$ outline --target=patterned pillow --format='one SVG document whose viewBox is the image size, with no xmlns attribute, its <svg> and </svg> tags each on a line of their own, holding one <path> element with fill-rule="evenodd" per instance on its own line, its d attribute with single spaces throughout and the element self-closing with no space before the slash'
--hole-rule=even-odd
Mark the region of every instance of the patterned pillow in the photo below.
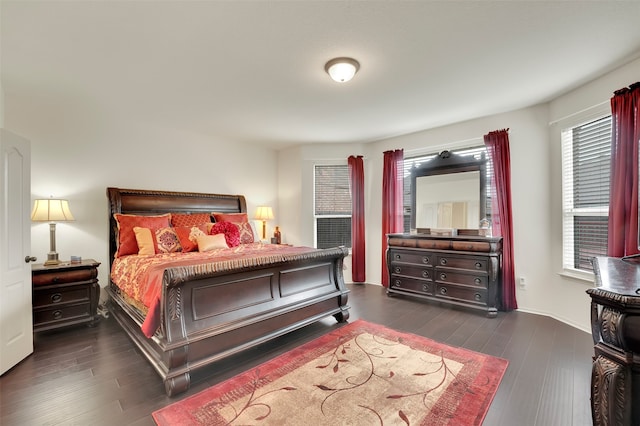
<svg viewBox="0 0 640 426">
<path fill-rule="evenodd" d="M 173 227 L 165 227 L 167 228 L 162 228 L 155 231 L 156 251 L 158 253 L 166 253 L 181 252 L 183 249 L 177 234 Z"/>
<path fill-rule="evenodd" d="M 246 222 L 244 223 L 235 223 L 239 230 L 239 236 L 241 244 L 254 243 L 254 235 L 253 228 L 250 223 Z"/>
<path fill-rule="evenodd" d="M 117 240 L 118 248 L 114 256 L 117 257 L 138 253 L 138 246 L 133 227 L 149 228 L 154 231 L 161 228 L 170 226 L 170 214 L 155 216 L 144 216 L 115 213 L 114 217 L 117 223 L 118 229 L 118 235 Z"/>
<path fill-rule="evenodd" d="M 211 228 L 209 234 L 212 235 L 221 234 L 221 233 L 225 235 L 225 239 L 228 247 L 237 247 L 240 243 L 240 234 L 239 229 L 236 224 L 229 222 L 216 222 Z"/>
<path fill-rule="evenodd" d="M 182 245 L 182 252 L 190 252 L 198 250 L 197 237 L 203 235 L 208 235 L 208 224 L 201 224 L 196 226 L 190 226 L 176 227 L 175 230 L 181 245 Z"/>
<path fill-rule="evenodd" d="M 247 213 L 224 213 L 212 212 L 216 222 L 223 222 L 244 223 L 248 223 L 248 218 Z"/>
<path fill-rule="evenodd" d="M 171 225 L 174 227 L 188 227 L 195 226 L 211 222 L 211 215 L 208 213 L 186 214 L 175 213 L 171 213 Z"/>
</svg>

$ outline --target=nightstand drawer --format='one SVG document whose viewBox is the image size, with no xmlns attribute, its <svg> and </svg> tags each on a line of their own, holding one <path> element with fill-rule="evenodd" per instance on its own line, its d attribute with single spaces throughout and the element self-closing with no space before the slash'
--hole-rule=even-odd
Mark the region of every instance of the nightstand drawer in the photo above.
<svg viewBox="0 0 640 426">
<path fill-rule="evenodd" d="M 48 289 L 45 291 L 34 292 L 33 297 L 33 306 L 34 308 L 43 306 L 89 301 L 91 296 L 91 287 L 87 285 L 77 286 L 79 285 L 67 286 L 63 285 Z"/>
<path fill-rule="evenodd" d="M 39 272 L 33 275 L 32 280 L 33 284 L 38 286 L 43 285 L 57 284 L 90 280 L 97 277 L 97 268 L 83 268 L 85 269 L 65 270 L 54 270 L 50 272 Z"/>
<path fill-rule="evenodd" d="M 34 325 L 49 325 L 58 321 L 67 322 L 74 319 L 89 318 L 91 314 L 90 303 L 81 303 L 83 304 L 60 306 L 62 307 L 53 307 L 46 309 L 33 310 L 33 317 Z"/>
</svg>

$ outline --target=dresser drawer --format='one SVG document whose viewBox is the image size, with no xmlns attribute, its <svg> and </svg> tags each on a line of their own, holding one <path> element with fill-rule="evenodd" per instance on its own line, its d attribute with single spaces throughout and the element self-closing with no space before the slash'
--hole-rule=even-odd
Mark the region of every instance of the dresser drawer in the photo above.
<svg viewBox="0 0 640 426">
<path fill-rule="evenodd" d="M 452 283 L 483 288 L 488 288 L 488 276 L 481 274 L 465 273 L 454 270 L 446 269 L 448 270 L 437 268 L 434 274 L 435 281 L 446 283 Z"/>
<path fill-rule="evenodd" d="M 397 264 L 393 263 L 391 267 L 391 273 L 395 275 L 400 275 L 417 278 L 428 280 L 433 280 L 433 268 L 427 266 L 423 267 L 418 265 L 408 264 Z"/>
<path fill-rule="evenodd" d="M 83 268 L 85 269 L 63 270 L 54 270 L 47 272 L 35 273 L 32 277 L 32 283 L 37 286 L 44 285 L 67 283 L 74 282 L 91 280 L 97 277 L 97 268 Z"/>
<path fill-rule="evenodd" d="M 423 294 L 433 295 L 434 284 L 432 282 L 409 278 L 403 277 L 392 276 L 390 281 L 390 285 L 391 289 L 394 289 Z"/>
<path fill-rule="evenodd" d="M 90 303 L 80 303 L 82 304 L 66 305 L 58 307 L 52 307 L 45 309 L 34 309 L 33 314 L 33 318 L 34 326 L 40 326 L 48 323 L 63 322 L 67 322 L 70 320 L 84 318 L 89 318 L 91 314 Z"/>
<path fill-rule="evenodd" d="M 33 291 L 33 304 L 34 308 L 43 306 L 89 301 L 91 297 L 91 289 L 89 285 L 78 285 L 68 286 L 62 285 L 56 287 Z"/>
<path fill-rule="evenodd" d="M 416 252 L 407 251 L 391 250 L 390 253 L 390 259 L 392 263 L 398 263 L 396 262 L 417 264 L 424 265 L 432 265 L 435 257 L 432 253 Z"/>
<path fill-rule="evenodd" d="M 487 258 L 479 257 L 462 257 L 446 255 L 438 255 L 436 261 L 436 266 L 440 266 L 444 267 L 470 270 L 487 272 L 489 267 L 489 262 Z"/>
<path fill-rule="evenodd" d="M 488 293 L 486 289 L 478 288 L 479 289 L 461 287 L 437 283 L 435 285 L 435 293 L 436 297 L 443 298 L 452 299 L 480 305 L 486 305 L 488 302 Z"/>
</svg>

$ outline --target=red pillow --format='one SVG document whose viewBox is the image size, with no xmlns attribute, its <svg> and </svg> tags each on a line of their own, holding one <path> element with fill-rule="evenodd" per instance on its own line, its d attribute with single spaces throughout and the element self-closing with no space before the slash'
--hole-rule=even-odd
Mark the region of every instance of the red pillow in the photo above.
<svg viewBox="0 0 640 426">
<path fill-rule="evenodd" d="M 190 252 L 198 250 L 197 239 L 198 235 L 207 235 L 207 225 L 202 224 L 195 226 L 190 226 L 176 227 L 175 230 L 179 240 L 182 247 L 182 252 Z"/>
<path fill-rule="evenodd" d="M 253 229 L 250 223 L 246 222 L 244 223 L 235 223 L 235 224 L 239 230 L 239 235 L 240 243 L 245 244 L 254 242 L 254 236 Z"/>
<path fill-rule="evenodd" d="M 138 246 L 133 227 L 148 228 L 155 232 L 158 229 L 170 226 L 170 215 L 168 214 L 157 216 L 146 216 L 115 213 L 114 217 L 117 223 L 118 229 L 118 248 L 115 255 L 117 257 L 138 253 Z"/>
<path fill-rule="evenodd" d="M 188 227 L 195 226 L 211 222 L 211 214 L 207 213 L 188 214 L 172 213 L 171 216 L 171 223 L 173 227 Z"/>
<path fill-rule="evenodd" d="M 238 246 L 240 243 L 240 232 L 238 226 L 231 222 L 216 222 L 211 228 L 209 234 L 212 235 L 223 233 L 227 244 L 230 248 Z"/>
<path fill-rule="evenodd" d="M 247 213 L 220 213 L 212 212 L 216 222 L 223 222 L 244 223 L 248 223 L 248 218 Z"/>
</svg>

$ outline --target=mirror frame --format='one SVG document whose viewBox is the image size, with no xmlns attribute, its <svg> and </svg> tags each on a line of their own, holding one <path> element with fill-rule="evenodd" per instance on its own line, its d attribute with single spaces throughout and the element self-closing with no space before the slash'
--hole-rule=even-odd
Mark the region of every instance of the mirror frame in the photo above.
<svg viewBox="0 0 640 426">
<path fill-rule="evenodd" d="M 466 172 L 475 171 L 479 171 L 479 192 L 479 213 L 478 224 L 482 218 L 486 218 L 486 158 L 477 159 L 469 156 L 460 156 L 445 150 L 432 159 L 411 170 L 411 230 L 416 229 L 416 179 L 419 177 L 439 175 Z"/>
</svg>

